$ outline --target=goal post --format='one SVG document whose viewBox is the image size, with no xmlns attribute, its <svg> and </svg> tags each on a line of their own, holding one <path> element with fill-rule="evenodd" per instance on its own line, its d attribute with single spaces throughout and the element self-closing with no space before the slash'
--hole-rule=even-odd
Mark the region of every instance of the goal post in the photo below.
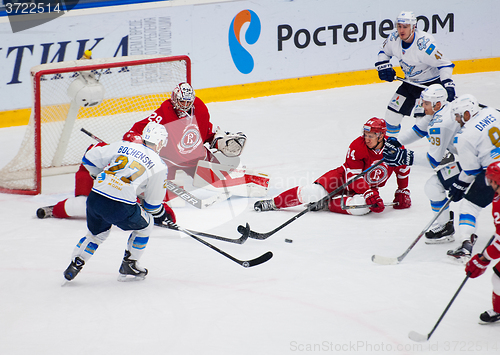
<svg viewBox="0 0 500 355">
<path fill-rule="evenodd" d="M 168 98 L 175 86 L 181 82 L 191 83 L 191 62 L 188 56 L 139 55 L 113 58 L 86 59 L 38 65 L 31 69 L 33 103 L 29 122 L 17 155 L 6 165 L 0 169 L 0 192 L 35 195 L 42 192 L 42 176 L 76 172 L 86 149 L 95 142 L 81 131 L 82 127 L 108 142 L 118 141 L 137 121 L 145 118 Z"/>
</svg>

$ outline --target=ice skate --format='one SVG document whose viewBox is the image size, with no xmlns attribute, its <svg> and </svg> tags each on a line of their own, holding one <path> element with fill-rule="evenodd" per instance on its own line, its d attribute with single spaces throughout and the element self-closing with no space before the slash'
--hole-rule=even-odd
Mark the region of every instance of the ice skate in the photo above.
<svg viewBox="0 0 500 355">
<path fill-rule="evenodd" d="M 119 270 L 119 274 L 118 280 L 123 282 L 128 281 L 137 281 L 144 280 L 148 272 L 148 270 L 144 268 L 139 266 L 139 264 L 137 260 L 130 259 L 131 254 L 127 249 L 121 265 Z"/>
<path fill-rule="evenodd" d="M 85 262 L 84 260 L 78 257 L 75 257 L 67 268 L 64 272 L 64 276 L 67 281 L 70 281 L 74 279 L 84 266 Z"/>
<path fill-rule="evenodd" d="M 42 207 L 37 210 L 36 213 L 38 218 L 42 219 L 49 218 L 53 217 L 53 210 L 54 206 L 45 206 L 47 207 Z"/>
<path fill-rule="evenodd" d="M 267 211 L 278 210 L 278 209 L 275 204 L 273 199 L 269 199 L 271 200 L 263 200 L 257 201 L 254 205 L 254 209 L 258 212 Z"/>
<path fill-rule="evenodd" d="M 465 264 L 470 260 L 472 252 L 473 247 L 478 237 L 474 234 L 472 234 L 469 240 L 466 240 L 462 242 L 461 246 L 454 250 L 448 250 L 447 255 L 453 260 Z"/>
<path fill-rule="evenodd" d="M 489 309 L 491 310 L 486 311 L 480 315 L 480 317 L 479 324 L 483 324 L 483 325 L 495 323 L 499 322 L 500 325 L 500 313 L 495 312 L 493 309 Z"/>
<path fill-rule="evenodd" d="M 452 242 L 455 240 L 453 236 L 454 232 L 455 232 L 454 227 L 454 215 L 453 211 L 450 211 L 450 220 L 446 224 L 442 225 L 436 225 L 429 230 L 429 231 L 425 233 L 425 244 L 440 244 Z"/>
</svg>

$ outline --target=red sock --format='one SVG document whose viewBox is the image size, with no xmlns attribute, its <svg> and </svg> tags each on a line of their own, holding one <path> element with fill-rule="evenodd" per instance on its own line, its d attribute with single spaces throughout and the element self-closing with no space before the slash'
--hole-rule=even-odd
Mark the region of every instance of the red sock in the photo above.
<svg viewBox="0 0 500 355">
<path fill-rule="evenodd" d="M 492 299 L 493 306 L 493 310 L 498 313 L 500 313 L 500 295 L 498 295 L 493 292 Z"/>
<path fill-rule="evenodd" d="M 59 202 L 54 206 L 53 211 L 53 217 L 58 218 L 70 218 L 70 216 L 66 213 L 65 208 L 64 206 L 67 199 L 64 200 Z"/>
<path fill-rule="evenodd" d="M 294 187 L 294 188 L 288 190 L 282 193 L 281 194 L 274 198 L 274 202 L 277 208 L 283 208 L 296 206 L 301 204 L 303 204 L 299 201 L 297 191 L 298 193 L 298 187 Z"/>
</svg>

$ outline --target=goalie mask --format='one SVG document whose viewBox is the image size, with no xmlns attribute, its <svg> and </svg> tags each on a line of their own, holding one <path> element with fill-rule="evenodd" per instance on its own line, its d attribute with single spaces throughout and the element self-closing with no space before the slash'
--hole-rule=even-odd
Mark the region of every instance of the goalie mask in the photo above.
<svg viewBox="0 0 500 355">
<path fill-rule="evenodd" d="M 154 147 L 153 149 L 158 153 L 167 143 L 168 139 L 168 134 L 164 126 L 155 122 L 149 122 L 143 130 L 142 139 L 145 144 L 149 146 Z"/>
<path fill-rule="evenodd" d="M 192 107 L 194 103 L 195 99 L 195 94 L 194 90 L 190 84 L 184 82 L 177 85 L 173 91 L 171 95 L 171 101 L 174 109 L 183 112 L 188 112 Z"/>
</svg>

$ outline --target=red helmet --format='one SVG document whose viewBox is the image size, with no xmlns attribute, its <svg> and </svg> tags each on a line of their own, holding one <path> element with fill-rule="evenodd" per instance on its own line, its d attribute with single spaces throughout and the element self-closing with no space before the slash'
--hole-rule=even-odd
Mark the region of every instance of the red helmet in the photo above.
<svg viewBox="0 0 500 355">
<path fill-rule="evenodd" d="M 186 112 L 190 110 L 194 103 L 195 99 L 195 93 L 192 87 L 189 83 L 184 82 L 177 85 L 174 89 L 171 95 L 171 101 L 174 108 L 175 109 L 182 112 Z"/>
<path fill-rule="evenodd" d="M 485 175 L 487 179 L 489 179 L 493 181 L 498 185 L 500 185 L 500 161 L 492 163 L 487 167 Z"/>
<path fill-rule="evenodd" d="M 366 122 L 363 127 L 363 131 L 366 132 L 382 133 L 382 135 L 385 135 L 387 131 L 386 123 L 384 119 L 376 118 L 378 117 L 373 117 Z"/>
</svg>

